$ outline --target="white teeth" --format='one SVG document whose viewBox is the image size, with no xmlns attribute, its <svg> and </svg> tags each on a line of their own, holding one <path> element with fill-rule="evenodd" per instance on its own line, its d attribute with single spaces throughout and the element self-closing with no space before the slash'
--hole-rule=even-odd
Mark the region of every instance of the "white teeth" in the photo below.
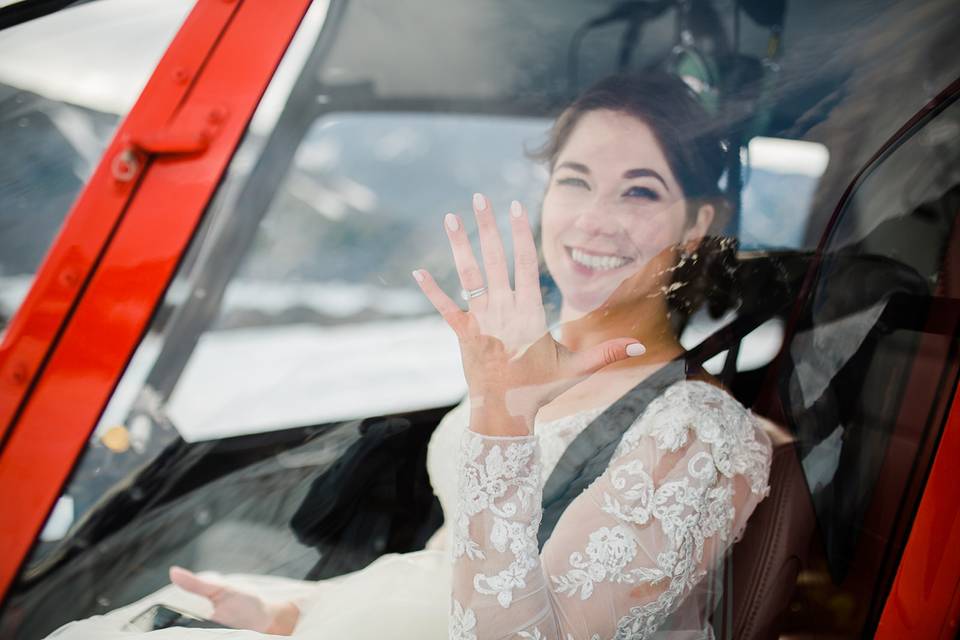
<svg viewBox="0 0 960 640">
<path fill-rule="evenodd" d="M 629 261 L 628 259 L 616 256 L 597 256 L 586 253 L 578 249 L 571 249 L 571 255 L 574 261 L 593 270 L 609 270 L 621 267 Z"/>
</svg>

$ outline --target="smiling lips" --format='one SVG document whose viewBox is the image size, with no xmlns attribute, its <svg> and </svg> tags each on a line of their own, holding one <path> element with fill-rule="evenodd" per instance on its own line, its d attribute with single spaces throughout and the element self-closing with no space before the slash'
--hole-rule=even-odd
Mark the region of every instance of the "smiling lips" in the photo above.
<svg viewBox="0 0 960 640">
<path fill-rule="evenodd" d="M 567 246 L 565 250 L 579 272 L 584 273 L 591 273 L 601 271 L 611 271 L 622 267 L 632 262 L 633 259 L 617 255 L 605 254 L 591 253 L 578 248 L 574 248 Z"/>
</svg>

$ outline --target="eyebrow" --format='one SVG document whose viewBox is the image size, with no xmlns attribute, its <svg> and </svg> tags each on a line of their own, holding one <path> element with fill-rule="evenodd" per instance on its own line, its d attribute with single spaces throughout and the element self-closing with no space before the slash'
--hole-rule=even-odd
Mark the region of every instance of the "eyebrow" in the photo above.
<svg viewBox="0 0 960 640">
<path fill-rule="evenodd" d="M 668 192 L 671 192 L 665 180 L 657 171 L 647 168 L 635 168 L 626 171 L 623 175 L 623 179 L 631 179 L 645 177 L 650 177 L 659 181 Z M 590 175 L 590 170 L 586 165 L 576 162 L 566 161 L 557 165 L 556 169 L 567 168 L 586 175 Z"/>
<path fill-rule="evenodd" d="M 587 175 L 591 174 L 589 168 L 585 165 L 581 163 L 573 162 L 569 161 L 565 161 L 556 166 L 556 169 L 567 168 Z"/>
<path fill-rule="evenodd" d="M 669 193 L 670 190 L 665 180 L 659 173 L 652 169 L 646 168 L 636 168 L 626 171 L 623 175 L 624 179 L 628 179 L 644 177 L 650 177 L 659 181 Z"/>
</svg>

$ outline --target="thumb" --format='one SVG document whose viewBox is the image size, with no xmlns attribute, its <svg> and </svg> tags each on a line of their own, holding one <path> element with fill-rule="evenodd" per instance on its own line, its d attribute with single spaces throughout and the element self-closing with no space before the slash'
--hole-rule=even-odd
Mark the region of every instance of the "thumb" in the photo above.
<svg viewBox="0 0 960 640">
<path fill-rule="evenodd" d="M 631 357 L 642 355 L 646 350 L 644 346 L 634 338 L 619 338 L 606 341 L 588 349 L 578 352 L 570 352 L 566 362 L 567 375 L 572 378 L 578 378 L 588 376 L 606 366 Z"/>
<path fill-rule="evenodd" d="M 201 578 L 189 570 L 175 566 L 169 568 L 169 576 L 172 583 L 189 592 L 208 598 L 213 598 L 223 590 L 223 586 L 218 583 Z"/>
</svg>

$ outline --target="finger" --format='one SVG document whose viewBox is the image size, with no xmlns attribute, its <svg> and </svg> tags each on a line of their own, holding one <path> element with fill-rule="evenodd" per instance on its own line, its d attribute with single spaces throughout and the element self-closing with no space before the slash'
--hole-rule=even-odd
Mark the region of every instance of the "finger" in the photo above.
<svg viewBox="0 0 960 640">
<path fill-rule="evenodd" d="M 516 297 L 519 302 L 533 306 L 542 306 L 538 259 L 533 235 L 526 209 L 515 199 L 510 206 L 510 217 L 513 242 L 515 267 L 514 273 Z"/>
<path fill-rule="evenodd" d="M 419 268 L 411 273 L 425 295 L 447 323 L 458 335 L 463 327 L 465 320 L 466 313 L 461 310 L 458 305 L 445 294 L 428 271 Z"/>
<path fill-rule="evenodd" d="M 223 590 L 223 586 L 217 583 L 201 578 L 192 572 L 177 566 L 172 566 L 169 570 L 169 576 L 171 581 L 179 587 L 185 590 L 211 599 L 215 597 Z"/>
<path fill-rule="evenodd" d="M 478 193 L 473 196 L 473 207 L 478 227 L 484 268 L 487 278 L 487 285 L 492 296 L 501 296 L 510 292 L 509 280 L 502 241 L 490 202 L 484 195 Z"/>
<path fill-rule="evenodd" d="M 449 212 L 444 219 L 444 227 L 447 233 L 454 259 L 455 264 L 462 287 L 468 291 L 479 289 L 485 285 L 483 275 L 475 258 L 473 250 L 461 220 L 458 216 Z M 482 300 L 483 296 L 468 300 L 468 304 L 472 306 Z"/>
<path fill-rule="evenodd" d="M 563 367 L 565 371 L 564 377 L 576 379 L 588 376 L 602 368 L 628 358 L 642 355 L 645 351 L 645 347 L 634 338 L 620 338 L 607 341 L 585 350 L 578 352 L 567 352 L 566 361 Z"/>
</svg>

